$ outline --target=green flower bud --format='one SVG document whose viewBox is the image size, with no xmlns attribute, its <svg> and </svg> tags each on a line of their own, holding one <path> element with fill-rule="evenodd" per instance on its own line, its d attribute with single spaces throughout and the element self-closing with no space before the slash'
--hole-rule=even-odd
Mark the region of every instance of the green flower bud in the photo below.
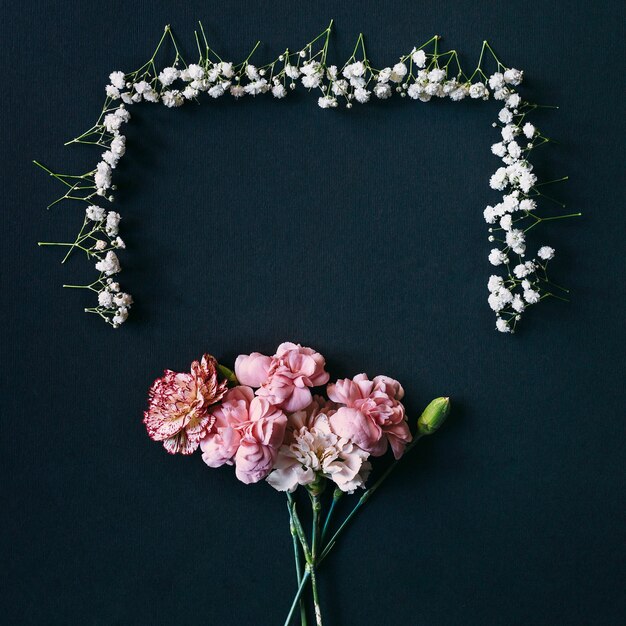
<svg viewBox="0 0 626 626">
<path fill-rule="evenodd" d="M 432 434 L 438 430 L 447 418 L 450 408 L 450 401 L 448 397 L 440 397 L 431 401 L 418 420 L 418 434 L 423 436 Z"/>
</svg>

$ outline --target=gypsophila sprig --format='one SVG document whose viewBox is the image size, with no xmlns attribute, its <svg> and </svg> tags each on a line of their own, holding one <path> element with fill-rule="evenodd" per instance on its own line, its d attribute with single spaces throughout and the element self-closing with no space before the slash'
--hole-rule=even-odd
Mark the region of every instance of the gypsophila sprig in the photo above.
<svg viewBox="0 0 626 626">
<path fill-rule="evenodd" d="M 487 101 L 493 99 L 502 106 L 493 125 L 501 135 L 490 151 L 503 162 L 489 179 L 489 186 L 502 194 L 498 202 L 483 209 L 491 248 L 487 260 L 500 271 L 488 279 L 488 303 L 496 315 L 496 329 L 502 332 L 513 333 L 525 309 L 549 297 L 562 298 L 567 291 L 548 278 L 548 263 L 555 255 L 555 250 L 541 241 L 538 253 L 530 255 L 529 233 L 542 223 L 581 215 L 561 211 L 565 206 L 544 192 L 544 187 L 568 178 L 540 182 L 530 160 L 533 151 L 551 141 L 527 117 L 542 106 L 523 99 L 518 89 L 523 79 L 523 71 L 503 65 L 485 40 L 482 46 L 477 66 L 469 75 L 462 69 L 457 50 L 439 51 L 440 37 L 436 35 L 380 70 L 372 65 L 367 55 L 363 34 L 359 35 L 351 57 L 342 64 L 333 64 L 327 59 L 332 23 L 308 44 L 293 51 L 288 48 L 273 61 L 263 64 L 252 62 L 260 41 L 243 62 L 225 61 L 210 47 L 201 22 L 195 34 L 197 61 L 188 65 L 182 57 L 172 30 L 167 26 L 151 58 L 138 69 L 127 73 L 116 69 L 109 76 L 104 104 L 96 124 L 67 144 L 85 144 L 99 149 L 101 158 L 92 171 L 77 175 L 60 174 L 34 162 L 67 188 L 49 207 L 65 200 L 84 202 L 87 210 L 80 230 L 73 243 L 43 242 L 39 245 L 68 247 L 63 263 L 75 249 L 84 252 L 100 276 L 89 285 L 63 285 L 95 291 L 99 305 L 86 309 L 116 327 L 126 320 L 133 299 L 109 278 L 122 270 L 117 252 L 126 246 L 119 235 L 120 214 L 104 207 L 115 200 L 114 172 L 127 147 L 123 127 L 132 119 L 128 108 L 140 102 L 159 103 L 174 109 L 189 102 L 232 96 L 235 100 L 267 94 L 280 101 L 299 87 L 316 94 L 319 108 L 332 109 L 388 100 L 394 96 L 424 103 L 436 99 Z M 165 54 L 164 43 L 170 43 L 173 56 L 164 64 L 158 63 Z"/>
</svg>

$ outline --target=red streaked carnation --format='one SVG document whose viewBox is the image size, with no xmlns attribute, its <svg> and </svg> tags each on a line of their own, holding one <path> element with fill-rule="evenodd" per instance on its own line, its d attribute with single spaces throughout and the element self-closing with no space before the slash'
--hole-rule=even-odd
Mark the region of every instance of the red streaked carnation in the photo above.
<svg viewBox="0 0 626 626">
<path fill-rule="evenodd" d="M 187 455 L 192 453 L 198 448 L 200 440 L 210 431 L 215 419 L 209 412 L 210 407 L 220 401 L 227 391 L 227 381 L 219 381 L 216 368 L 217 362 L 211 355 L 205 354 L 200 361 L 193 361 L 189 373 L 182 373 L 166 370 L 161 378 L 155 380 L 149 391 L 149 408 L 144 413 L 144 421 L 149 437 L 155 441 L 162 441 L 167 452 L 171 454 L 180 453 Z"/>
</svg>

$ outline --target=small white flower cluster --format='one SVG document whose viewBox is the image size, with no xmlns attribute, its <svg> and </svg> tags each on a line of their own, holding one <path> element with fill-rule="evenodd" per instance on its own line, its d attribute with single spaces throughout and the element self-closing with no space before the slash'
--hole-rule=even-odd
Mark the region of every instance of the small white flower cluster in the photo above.
<svg viewBox="0 0 626 626">
<path fill-rule="evenodd" d="M 554 256 L 555 250 L 548 246 L 541 247 L 534 258 L 527 260 L 527 232 L 542 221 L 559 217 L 541 217 L 537 214 L 538 202 L 542 195 L 538 188 L 538 179 L 529 160 L 531 150 L 549 141 L 525 118 L 536 106 L 522 100 L 520 96 L 513 88 L 521 84 L 523 77 L 522 70 L 503 68 L 489 77 L 488 84 L 496 100 L 502 101 L 504 106 L 498 113 L 498 122 L 493 124 L 500 129 L 501 140 L 491 146 L 491 152 L 502 160 L 503 164 L 490 178 L 489 185 L 493 190 L 504 192 L 499 203 L 486 207 L 483 213 L 485 221 L 489 224 L 489 241 L 499 243 L 489 253 L 489 262 L 494 266 L 502 266 L 506 271 L 507 276 L 492 275 L 488 282 L 488 303 L 496 315 L 496 330 L 505 333 L 512 333 L 526 308 L 553 294 L 554 287 L 561 290 L 548 279 L 547 264 Z"/>
<path fill-rule="evenodd" d="M 423 102 L 436 98 L 488 100 L 492 97 L 504 105 L 497 115 L 502 139 L 490 149 L 503 163 L 490 178 L 490 188 L 504 193 L 500 202 L 485 209 L 484 218 L 490 226 L 490 241 L 502 244 L 492 249 L 488 257 L 492 265 L 506 267 L 508 276 L 497 289 L 490 288 L 489 304 L 497 314 L 496 329 L 512 333 L 525 307 L 552 293 L 546 288 L 548 281 L 545 266 L 555 251 L 547 255 L 526 262 L 526 222 L 534 220 L 533 225 L 546 218 L 537 218 L 537 178 L 528 159 L 530 149 L 548 141 L 525 117 L 537 106 L 523 101 L 515 89 L 522 83 L 523 71 L 501 65 L 487 41 L 483 43 L 478 67 L 468 76 L 462 71 L 456 51 L 438 52 L 440 36 L 436 36 L 382 69 L 373 69 L 366 55 L 363 36 L 359 36 L 352 56 L 340 67 L 326 63 L 330 26 L 296 53 L 287 50 L 271 63 L 260 66 L 250 63 L 251 54 L 241 64 L 225 61 L 212 51 L 205 37 L 198 62 L 188 65 L 182 59 L 171 31 L 167 26 L 152 58 L 134 73 L 112 72 L 105 90 L 107 97 L 98 124 L 73 142 L 95 144 L 106 149 L 91 175 L 76 178 L 80 181 L 70 190 L 89 189 L 82 199 L 90 202 L 94 194 L 113 201 L 113 172 L 126 149 L 122 127 L 131 119 L 127 106 L 142 102 L 161 103 L 170 108 L 179 107 L 205 93 L 213 100 L 229 94 L 236 99 L 268 93 L 281 100 L 300 83 L 306 90 L 320 90 L 318 105 L 324 109 L 337 108 L 341 102 L 348 108 L 375 100 L 387 100 L 394 94 Z M 87 220 L 97 224 L 87 237 L 93 237 L 98 232 L 107 235 L 109 241 L 97 240 L 84 251 L 97 258 L 96 269 L 105 277 L 121 271 L 115 250 L 125 246 L 118 235 L 119 214 L 91 205 L 87 210 Z M 166 37 L 170 37 L 176 51 L 174 62 L 158 71 L 155 62 L 157 53 Z M 498 71 L 488 76 L 481 67 L 485 51 L 497 62 Z M 130 304 L 124 304 L 125 313 L 106 314 L 100 309 L 94 309 L 116 326 L 124 320 Z M 93 187 L 79 187 L 84 177 L 93 181 Z M 510 254 L 518 254 L 519 262 L 511 269 Z M 76 245 L 85 241 L 82 230 Z M 115 302 L 103 294 L 102 302 Z"/>
</svg>

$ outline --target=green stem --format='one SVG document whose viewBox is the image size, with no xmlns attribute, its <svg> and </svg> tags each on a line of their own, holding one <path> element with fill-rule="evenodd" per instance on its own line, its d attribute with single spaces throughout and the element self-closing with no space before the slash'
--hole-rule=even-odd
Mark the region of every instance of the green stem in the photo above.
<svg viewBox="0 0 626 626">
<path fill-rule="evenodd" d="M 323 626 L 321 614 L 321 610 L 319 600 L 316 577 L 315 568 L 313 564 L 308 567 L 310 568 L 312 591 L 314 603 L 314 609 L 316 624 L 316 626 Z"/>
<path fill-rule="evenodd" d="M 293 508 L 295 508 L 295 503 L 288 498 L 288 508 L 290 519 L 290 532 L 292 536 L 297 582 L 299 588 L 302 582 L 302 571 L 300 555 L 300 551 L 298 545 L 298 537 L 293 516 Z M 301 624 L 301 626 L 307 626 L 306 610 L 302 600 L 300 597 L 299 601 Z"/>
<path fill-rule="evenodd" d="M 365 491 L 353 509 L 338 529 L 333 535 L 326 545 L 317 561 L 318 566 L 333 548 L 338 538 L 345 528 L 360 509 L 369 499 L 394 470 L 399 463 L 415 446 L 421 437 L 420 435 L 416 435 L 412 442 L 406 447 L 404 455 L 399 459 L 394 461 L 374 484 L 373 486 Z"/>
<path fill-rule="evenodd" d="M 284 623 L 284 626 L 289 626 L 292 620 L 295 611 L 305 587 L 309 579 L 311 574 L 309 569 L 307 568 L 303 575 L 302 579 L 292 603 L 290 610 Z"/>
<path fill-rule="evenodd" d="M 339 489 L 335 489 L 333 493 L 333 497 L 332 502 L 325 520 L 324 524 L 322 528 L 321 538 L 322 542 L 324 540 L 329 528 L 329 526 L 333 513 L 338 502 L 343 496 L 344 492 Z"/>
</svg>

